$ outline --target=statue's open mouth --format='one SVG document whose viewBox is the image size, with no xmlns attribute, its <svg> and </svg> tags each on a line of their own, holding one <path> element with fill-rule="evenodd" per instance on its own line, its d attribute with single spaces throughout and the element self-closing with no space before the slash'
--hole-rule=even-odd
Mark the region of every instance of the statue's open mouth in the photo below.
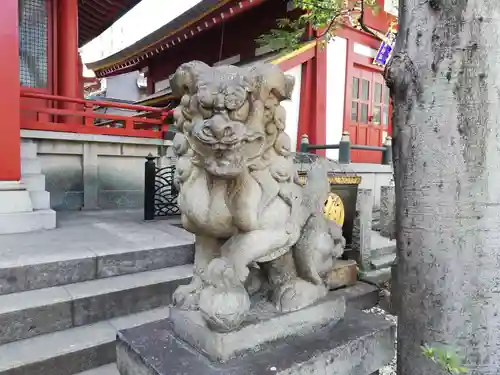
<svg viewBox="0 0 500 375">
<path fill-rule="evenodd" d="M 214 152 L 213 156 L 206 159 L 207 170 L 212 174 L 222 177 L 229 177 L 227 178 L 235 177 L 243 172 L 244 168 L 243 155 L 241 154 L 242 142 L 238 142 L 230 145 L 220 144 L 213 144 L 212 148 Z"/>
<path fill-rule="evenodd" d="M 244 123 L 234 122 L 227 122 L 218 118 L 218 121 L 210 120 L 211 121 L 196 124 L 195 129 L 193 133 L 195 142 L 192 146 L 202 158 L 206 169 L 210 174 L 224 178 L 231 178 L 235 177 L 243 172 L 245 164 L 244 162 L 243 147 L 246 142 L 246 131 Z"/>
<path fill-rule="evenodd" d="M 212 144 L 212 149 L 216 151 L 214 153 L 222 155 L 227 152 L 231 152 L 238 151 L 240 150 L 244 141 L 245 140 L 237 140 L 239 141 L 228 143 L 223 143 L 221 142 Z"/>
</svg>

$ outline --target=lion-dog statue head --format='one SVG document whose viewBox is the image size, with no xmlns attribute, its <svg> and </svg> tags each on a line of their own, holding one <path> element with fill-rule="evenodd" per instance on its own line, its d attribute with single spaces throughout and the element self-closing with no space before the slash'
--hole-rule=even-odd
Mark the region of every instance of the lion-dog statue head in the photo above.
<svg viewBox="0 0 500 375">
<path fill-rule="evenodd" d="M 269 157 L 266 161 L 266 153 L 280 141 L 286 143 L 277 147 L 290 148 L 289 139 L 285 134 L 282 140 L 280 136 L 284 129 L 285 113 L 284 108 L 279 105 L 281 101 L 290 97 L 294 83 L 293 77 L 287 76 L 275 66 L 262 64 L 251 68 L 240 68 L 232 66 L 210 67 L 203 62 L 195 61 L 181 65 L 170 81 L 173 94 L 181 99 L 180 105 L 176 108 L 174 115 L 177 127 L 181 133 L 174 141 L 174 146 L 179 156 L 189 152 L 192 163 L 205 169 L 208 173 L 219 178 L 231 179 L 239 175 L 246 169 L 258 169 L 269 163 Z M 181 165 L 181 170 L 178 176 L 182 182 L 184 172 Z"/>
</svg>

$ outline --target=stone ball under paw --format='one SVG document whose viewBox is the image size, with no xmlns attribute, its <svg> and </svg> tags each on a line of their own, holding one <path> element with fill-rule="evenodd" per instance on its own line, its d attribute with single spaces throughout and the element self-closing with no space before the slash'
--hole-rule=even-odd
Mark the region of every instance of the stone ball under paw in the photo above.
<svg viewBox="0 0 500 375">
<path fill-rule="evenodd" d="M 221 290 L 218 288 L 210 287 L 201 292 L 199 303 L 199 309 L 207 323 L 210 329 L 219 332 L 227 332 L 235 330 L 241 326 L 250 308 L 250 300 L 248 294 L 244 288 L 227 289 Z"/>
</svg>

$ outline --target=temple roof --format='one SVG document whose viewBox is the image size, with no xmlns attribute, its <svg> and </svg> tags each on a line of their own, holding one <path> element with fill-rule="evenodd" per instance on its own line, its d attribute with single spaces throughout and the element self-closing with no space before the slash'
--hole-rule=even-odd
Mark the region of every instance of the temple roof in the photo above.
<svg viewBox="0 0 500 375">
<path fill-rule="evenodd" d="M 290 52 L 285 51 L 277 52 L 272 51 L 262 55 L 258 56 L 246 61 L 242 61 L 234 64 L 235 66 L 244 67 L 249 67 L 261 63 L 269 63 L 280 66 L 285 71 L 303 63 L 302 59 L 297 60 L 296 57 L 312 50 L 316 45 L 316 41 L 312 41 L 304 44 L 301 47 L 294 51 Z M 133 104 L 153 106 L 165 106 L 165 103 L 178 99 L 173 96 L 169 83 L 167 87 L 141 99 Z"/>
<path fill-rule="evenodd" d="M 198 4 L 188 10 L 176 18 L 130 46 L 110 56 L 95 62 L 87 63 L 87 67 L 95 72 L 97 77 L 102 77 L 121 73 L 132 70 L 139 66 L 141 62 L 158 54 L 165 50 L 193 37 L 197 35 L 205 30 L 215 26 L 232 17 L 254 6 L 262 3 L 267 0 L 201 0 Z"/>
<path fill-rule="evenodd" d="M 106 30 L 115 22 L 142 0 L 78 0 L 79 12 L 78 16 L 79 20 L 79 45 L 80 47 L 86 44 Z"/>
</svg>

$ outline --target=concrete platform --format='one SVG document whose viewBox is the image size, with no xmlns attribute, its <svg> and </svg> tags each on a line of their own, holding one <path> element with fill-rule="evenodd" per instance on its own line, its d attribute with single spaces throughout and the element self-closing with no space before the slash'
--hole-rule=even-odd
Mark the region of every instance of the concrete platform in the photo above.
<svg viewBox="0 0 500 375">
<path fill-rule="evenodd" d="M 181 340 L 177 338 L 168 319 L 119 332 L 117 342 L 117 366 L 121 375 L 172 375 L 176 374 L 197 375 L 296 375 L 307 374 L 368 375 L 380 369 L 392 360 L 394 352 L 395 326 L 381 317 L 354 310 L 346 312 L 346 317 L 337 324 L 305 335 L 295 336 L 264 344 L 252 351 L 246 352 L 226 363 L 214 363 Z"/>
<path fill-rule="evenodd" d="M 0 235 L 0 295 L 73 283 L 114 276 L 146 271 L 192 263 L 194 248 L 194 236 L 180 228 L 170 225 L 165 221 L 143 222 L 141 211 L 134 210 L 128 211 L 58 212 L 58 228 L 50 231 L 42 231 L 22 234 Z"/>
</svg>

